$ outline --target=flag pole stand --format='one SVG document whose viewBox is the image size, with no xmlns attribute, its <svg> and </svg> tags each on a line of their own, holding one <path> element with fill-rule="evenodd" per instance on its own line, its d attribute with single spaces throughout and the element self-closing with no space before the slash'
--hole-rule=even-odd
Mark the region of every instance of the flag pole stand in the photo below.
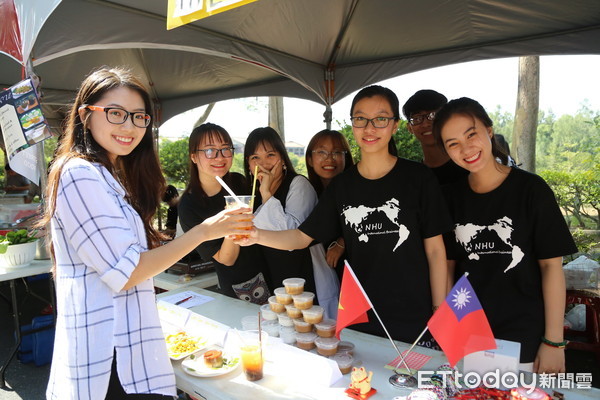
<svg viewBox="0 0 600 400">
<path fill-rule="evenodd" d="M 406 353 L 404 357 L 400 354 L 400 359 L 396 365 L 394 369 L 395 374 L 390 377 L 389 381 L 392 386 L 399 388 L 416 388 L 418 383 L 416 378 L 410 373 L 411 370 L 406 363 L 404 359 L 408 356 L 414 347 L 427 331 L 428 327 L 426 326 L 417 339 L 413 343 Z M 402 373 L 397 370 L 401 363 L 404 363 L 408 373 Z"/>
<path fill-rule="evenodd" d="M 376 310 L 371 301 L 358 280 L 346 259 L 345 261 L 345 266 L 356 282 L 362 293 L 369 303 L 371 309 L 381 325 L 385 333 L 389 339 L 400 358 L 400 360 L 395 369 L 396 371 L 398 364 L 403 363 L 409 373 L 410 369 L 401 353 Z M 390 378 L 390 382 L 393 386 L 401 388 L 417 388 L 417 379 L 408 374 L 401 374 L 397 373 L 392 377 Z M 426 331 L 423 331 L 409 350 L 410 351 Z M 397 376 L 397 379 L 391 380 Z"/>
<path fill-rule="evenodd" d="M 396 345 L 393 339 L 387 330 L 381 319 L 376 311 L 374 307 L 372 307 L 372 310 L 379 321 L 381 325 L 392 344 L 394 348 L 400 357 L 400 361 L 398 363 L 395 368 L 395 374 L 389 378 L 389 382 L 394 386 L 398 388 L 417 388 L 417 379 L 413 376 L 409 374 L 399 373 L 396 370 L 402 362 L 409 373 L 411 371 L 410 367 L 406 363 L 400 351 Z M 408 354 L 425 333 L 427 329 L 427 326 L 410 348 L 407 353 Z"/>
</svg>

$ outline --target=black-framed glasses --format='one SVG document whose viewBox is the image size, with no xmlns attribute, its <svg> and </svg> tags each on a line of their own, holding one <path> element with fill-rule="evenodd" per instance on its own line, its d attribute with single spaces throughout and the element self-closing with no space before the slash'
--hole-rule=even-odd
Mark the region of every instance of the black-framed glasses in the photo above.
<svg viewBox="0 0 600 400">
<path fill-rule="evenodd" d="M 346 151 L 336 151 L 330 152 L 323 150 L 313 150 L 312 153 L 321 160 L 325 160 L 330 156 L 331 156 L 333 160 L 337 160 L 339 158 L 343 158 L 346 153 Z"/>
<path fill-rule="evenodd" d="M 432 121 L 434 120 L 436 113 L 437 112 L 430 112 L 430 113 L 413 116 L 414 117 L 409 118 L 409 123 L 413 126 L 419 125 L 419 124 L 423 123 L 425 119 Z"/>
<path fill-rule="evenodd" d="M 386 128 L 392 120 L 398 119 L 394 117 L 378 117 L 370 119 L 363 117 L 351 117 L 352 126 L 358 128 L 363 128 L 367 127 L 368 123 L 371 122 L 372 126 L 376 128 Z"/>
<path fill-rule="evenodd" d="M 151 116 L 144 112 L 129 112 L 121 108 L 113 107 L 106 107 L 90 105 L 84 105 L 79 108 L 88 109 L 94 111 L 104 111 L 108 122 L 114 124 L 124 124 L 126 120 L 130 117 L 134 126 L 141 128 L 147 128 L 151 121 Z"/>
<path fill-rule="evenodd" d="M 220 153 L 223 158 L 229 158 L 233 157 L 234 153 L 234 148 L 232 147 L 227 147 L 219 149 L 215 148 L 199 149 L 195 150 L 198 152 L 203 152 L 206 158 L 209 159 L 213 159 L 217 158 L 218 154 Z"/>
</svg>

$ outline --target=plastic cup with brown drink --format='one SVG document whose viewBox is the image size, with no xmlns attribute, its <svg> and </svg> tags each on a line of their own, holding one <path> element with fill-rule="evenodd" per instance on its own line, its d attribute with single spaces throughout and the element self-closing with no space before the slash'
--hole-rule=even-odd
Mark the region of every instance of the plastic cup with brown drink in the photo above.
<svg viewBox="0 0 600 400">
<path fill-rule="evenodd" d="M 234 196 L 224 196 L 226 204 L 225 205 L 225 209 L 249 208 L 251 209 L 253 204 L 253 200 L 254 196 L 248 195 L 238 195 L 237 197 L 242 203 L 238 202 Z M 237 235 L 233 235 L 235 240 L 247 239 L 250 236 L 246 234 L 241 234 Z M 250 227 L 246 228 L 241 228 L 244 229 L 249 230 L 252 228 Z M 247 214 L 252 215 L 251 211 Z M 248 219 L 249 222 L 252 219 Z"/>
<path fill-rule="evenodd" d="M 264 355 L 262 346 L 268 336 L 265 331 L 262 333 L 264 337 L 260 340 L 257 331 L 256 334 L 251 336 L 252 337 L 245 335 L 243 343 L 241 345 L 241 358 L 243 370 L 248 381 L 257 381 L 263 378 Z"/>
</svg>

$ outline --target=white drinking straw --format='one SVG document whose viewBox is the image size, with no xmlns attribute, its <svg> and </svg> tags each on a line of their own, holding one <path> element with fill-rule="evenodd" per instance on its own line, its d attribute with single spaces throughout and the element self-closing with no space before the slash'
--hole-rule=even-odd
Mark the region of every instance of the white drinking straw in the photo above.
<svg viewBox="0 0 600 400">
<path fill-rule="evenodd" d="M 215 176 L 216 179 L 225 190 L 235 199 L 238 204 L 243 205 L 245 204 L 235 195 L 235 194 L 231 189 L 219 176 Z"/>
</svg>

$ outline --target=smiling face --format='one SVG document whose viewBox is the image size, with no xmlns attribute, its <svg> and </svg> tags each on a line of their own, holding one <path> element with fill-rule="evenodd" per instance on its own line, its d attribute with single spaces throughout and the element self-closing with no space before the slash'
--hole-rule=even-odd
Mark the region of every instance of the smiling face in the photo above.
<svg viewBox="0 0 600 400">
<path fill-rule="evenodd" d="M 392 137 L 393 133 L 397 130 L 398 120 L 391 120 L 386 128 L 375 128 L 370 121 L 365 128 L 353 128 L 354 137 L 361 150 L 363 156 L 369 154 L 388 154 L 388 144 Z M 377 95 L 372 97 L 366 97 L 356 102 L 352 112 L 352 117 L 363 117 L 369 119 L 380 117 L 395 118 L 390 104 L 386 98 Z"/>
<path fill-rule="evenodd" d="M 452 161 L 461 167 L 472 172 L 478 172 L 489 167 L 494 165 L 495 161 L 492 151 L 492 139 L 493 135 L 491 127 L 487 127 L 478 119 L 467 115 L 459 114 L 455 114 L 446 121 L 441 130 L 441 136 L 445 149 Z"/>
<path fill-rule="evenodd" d="M 249 155 L 248 159 L 249 167 L 252 174 L 255 169 L 255 166 L 258 165 L 273 174 L 273 180 L 278 179 L 282 174 L 283 168 L 282 170 L 283 161 L 280 155 L 270 143 L 264 142 L 260 142 L 251 154 Z M 278 161 L 279 161 L 280 168 L 273 168 Z"/>
<path fill-rule="evenodd" d="M 329 136 L 324 136 L 314 147 L 313 152 L 309 155 L 308 162 L 318 176 L 323 180 L 328 181 L 343 171 L 345 167 L 345 159 L 344 148 L 337 143 Z M 320 152 L 325 152 L 329 153 L 327 157 L 323 158 Z M 342 153 L 334 159 L 332 153 L 334 152 Z"/>
<path fill-rule="evenodd" d="M 217 176 L 222 177 L 227 174 L 232 165 L 233 157 L 223 157 L 221 150 L 217 153 L 216 157 L 212 159 L 208 159 L 203 151 L 193 151 L 190 157 L 192 161 L 196 166 L 198 171 L 200 182 L 206 181 L 207 179 L 211 179 Z M 226 142 L 218 133 L 212 132 L 206 133 L 195 150 L 220 149 L 226 149 L 232 147 L 231 143 Z"/>
<path fill-rule="evenodd" d="M 411 114 L 411 118 L 422 117 L 423 121 L 419 124 L 415 125 L 408 123 L 407 128 L 416 138 L 420 142 L 423 147 L 428 146 L 436 146 L 436 142 L 434 137 L 432 133 L 432 127 L 433 121 L 430 121 L 427 117 L 431 112 L 435 112 L 438 110 L 428 110 L 426 111 L 419 111 Z"/>
<path fill-rule="evenodd" d="M 118 156 L 125 156 L 131 153 L 141 141 L 147 129 L 134 126 L 130 117 L 122 124 L 114 124 L 109 122 L 104 111 L 91 111 L 83 108 L 79 112 L 80 118 L 84 121 L 88 113 L 90 114 L 87 120 L 87 127 L 91 132 L 93 138 L 101 147 L 105 149 L 110 160 L 114 165 Z M 93 105 L 97 106 L 121 108 L 129 112 L 146 112 L 144 102 L 141 96 L 138 92 L 127 87 L 118 87 L 107 92 Z"/>
</svg>

